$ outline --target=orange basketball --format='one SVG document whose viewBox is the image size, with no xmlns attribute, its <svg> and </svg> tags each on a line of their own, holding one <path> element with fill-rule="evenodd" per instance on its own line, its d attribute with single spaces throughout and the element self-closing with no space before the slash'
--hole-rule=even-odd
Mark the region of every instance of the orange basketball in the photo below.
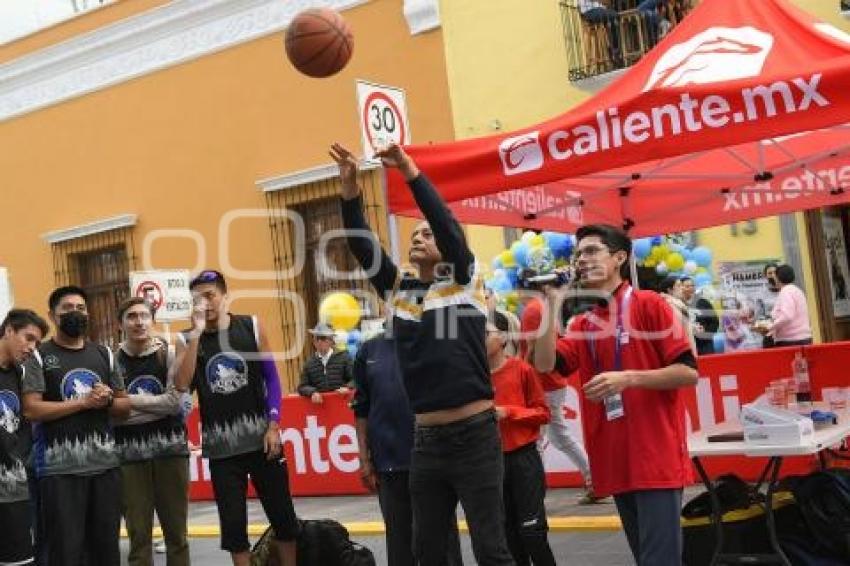
<svg viewBox="0 0 850 566">
<path fill-rule="evenodd" d="M 316 8 L 303 11 L 296 16 L 287 30 L 285 38 L 285 46 L 287 55 L 292 64 L 302 73 L 315 78 L 328 77 L 340 71 L 347 63 L 352 55 L 353 45 L 353 37 L 349 26 L 338 12 L 327 8 Z"/>
</svg>

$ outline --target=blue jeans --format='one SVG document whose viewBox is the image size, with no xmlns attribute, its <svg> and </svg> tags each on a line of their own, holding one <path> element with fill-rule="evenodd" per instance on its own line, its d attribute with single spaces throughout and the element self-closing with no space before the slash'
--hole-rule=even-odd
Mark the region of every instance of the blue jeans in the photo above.
<svg viewBox="0 0 850 566">
<path fill-rule="evenodd" d="M 638 566 L 681 566 L 683 542 L 680 520 L 682 495 L 682 488 L 632 491 L 614 496 L 615 501 L 631 551 Z"/>
<path fill-rule="evenodd" d="M 444 566 L 447 562 L 447 546 L 449 538 L 449 525 L 459 501 L 463 507 L 472 541 L 473 551 L 478 564 L 482 566 L 515 566 L 507 547 L 502 492 L 504 472 L 501 444 L 494 411 L 489 410 L 463 420 L 445 425 L 416 427 L 410 474 L 410 489 L 413 507 L 415 535 L 414 542 L 420 566 Z"/>
<path fill-rule="evenodd" d="M 659 16 L 657 10 L 658 6 L 663 3 L 663 0 L 642 0 L 637 7 L 644 21 L 646 27 L 649 47 L 653 47 L 658 42 L 659 36 Z"/>
</svg>

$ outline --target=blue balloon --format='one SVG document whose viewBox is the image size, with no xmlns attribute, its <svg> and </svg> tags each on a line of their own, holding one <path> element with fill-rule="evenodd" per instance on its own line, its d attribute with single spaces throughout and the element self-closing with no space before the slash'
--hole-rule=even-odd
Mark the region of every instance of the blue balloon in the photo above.
<svg viewBox="0 0 850 566">
<path fill-rule="evenodd" d="M 725 349 L 725 335 L 721 333 L 717 333 L 713 335 L 713 339 L 714 353 L 723 353 Z"/>
<path fill-rule="evenodd" d="M 518 284 L 519 278 L 519 271 L 516 269 L 506 269 L 506 278 L 510 283 L 512 288 Z"/>
<path fill-rule="evenodd" d="M 498 293 L 505 293 L 510 291 L 513 287 L 509 279 L 507 277 L 494 280 L 492 285 L 492 289 Z"/>
<path fill-rule="evenodd" d="M 693 252 L 691 249 L 683 247 L 679 252 L 682 256 L 685 261 L 686 262 L 693 259 Z"/>
<path fill-rule="evenodd" d="M 661 245 L 663 242 L 663 237 L 661 236 L 655 236 L 650 239 L 652 246 Z"/>
<path fill-rule="evenodd" d="M 361 340 L 362 336 L 360 331 L 356 329 L 349 331 L 347 341 L 349 345 L 354 344 L 358 344 Z"/>
<path fill-rule="evenodd" d="M 649 238 L 641 238 L 633 241 L 633 250 L 634 254 L 637 259 L 641 260 L 645 258 L 650 254 L 652 243 Z"/>
<path fill-rule="evenodd" d="M 697 264 L 699 266 L 708 268 L 710 266 L 712 259 L 712 254 L 711 250 L 705 247 L 701 246 L 696 248 L 692 252 L 691 257 Z"/>
<path fill-rule="evenodd" d="M 694 278 L 694 282 L 696 287 L 702 287 L 706 286 L 711 285 L 713 280 L 711 275 L 707 273 L 698 273 Z"/>
<path fill-rule="evenodd" d="M 352 360 L 355 358 L 358 350 L 358 345 L 356 344 L 349 344 L 347 350 L 348 353 Z"/>
<path fill-rule="evenodd" d="M 558 234 L 554 232 L 548 231 L 543 231 L 541 234 L 546 242 L 546 246 L 552 247 L 552 241 L 553 239 L 557 239 Z"/>
<path fill-rule="evenodd" d="M 528 255 L 530 250 L 529 245 L 525 242 L 519 242 L 511 246 L 511 249 L 514 256 L 515 260 L 518 265 L 523 267 L 527 267 Z"/>
<path fill-rule="evenodd" d="M 498 256 L 497 256 L 492 260 L 491 265 L 494 270 L 503 268 L 502 259 Z"/>
<path fill-rule="evenodd" d="M 548 243 L 554 257 L 558 259 L 565 259 L 570 257 L 574 248 L 574 244 L 572 239 L 570 236 L 562 234 L 553 234 Z"/>
</svg>

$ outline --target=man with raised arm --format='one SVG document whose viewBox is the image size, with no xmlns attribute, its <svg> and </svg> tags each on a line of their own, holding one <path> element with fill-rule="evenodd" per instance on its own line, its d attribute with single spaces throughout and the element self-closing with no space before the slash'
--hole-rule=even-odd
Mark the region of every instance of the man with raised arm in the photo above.
<svg viewBox="0 0 850 566">
<path fill-rule="evenodd" d="M 414 228 L 408 260 L 418 268 L 418 275 L 403 274 L 376 242 L 363 215 L 363 205 L 357 179 L 357 162 L 352 153 L 335 143 L 329 153 L 338 165 L 342 182 L 341 207 L 350 250 L 370 277 L 370 281 L 392 310 L 392 331 L 396 344 L 397 356 L 415 420 L 414 445 L 410 470 L 410 489 L 413 504 L 416 554 L 421 566 L 445 564 L 449 523 L 459 501 L 463 505 L 477 563 L 487 566 L 513 565 L 513 560 L 507 548 L 502 501 L 503 464 L 485 343 L 486 306 L 482 281 L 475 272 L 475 261 L 461 228 L 432 185 L 402 148 L 394 144 L 378 152 L 384 166 L 397 169 L 405 178 L 416 201 L 426 220 Z"/>
</svg>

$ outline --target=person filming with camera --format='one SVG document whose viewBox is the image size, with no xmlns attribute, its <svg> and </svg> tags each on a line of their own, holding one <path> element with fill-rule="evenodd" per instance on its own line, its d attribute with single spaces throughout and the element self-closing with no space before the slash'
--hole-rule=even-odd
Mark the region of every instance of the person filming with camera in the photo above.
<svg viewBox="0 0 850 566">
<path fill-rule="evenodd" d="M 632 554 L 639 566 L 679 565 L 682 552 L 680 518 L 682 489 L 693 481 L 686 441 L 687 435 L 683 389 L 697 383 L 696 361 L 679 318 L 656 292 L 635 290 L 627 280 L 631 242 L 625 232 L 606 224 L 581 226 L 576 235 L 575 280 L 566 286 L 547 285 L 548 304 L 539 336 L 535 341 L 533 361 L 537 371 L 569 373 L 577 368 L 582 388 L 581 411 L 594 490 L 597 495 L 613 495 Z M 562 302 L 569 297 L 589 297 L 596 301 L 590 310 L 570 319 L 563 337 L 557 335 Z"/>
</svg>

